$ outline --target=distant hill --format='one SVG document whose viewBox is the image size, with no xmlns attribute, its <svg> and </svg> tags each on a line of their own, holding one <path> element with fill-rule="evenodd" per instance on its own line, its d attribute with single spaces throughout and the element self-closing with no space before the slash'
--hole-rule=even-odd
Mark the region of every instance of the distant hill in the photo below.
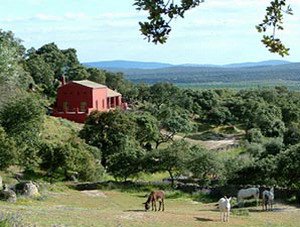
<svg viewBox="0 0 300 227">
<path fill-rule="evenodd" d="M 93 67 L 105 69 L 116 72 L 117 71 L 121 71 L 124 69 L 159 69 L 173 67 L 213 67 L 236 68 L 249 67 L 268 66 L 273 66 L 286 64 L 290 64 L 291 62 L 280 60 L 272 60 L 257 62 L 252 62 L 238 63 L 222 65 L 206 64 L 188 64 L 190 63 L 176 65 L 167 63 L 153 62 L 128 61 L 122 60 L 117 60 L 113 61 L 106 61 L 90 62 L 82 63 L 88 67 Z"/>
<path fill-rule="evenodd" d="M 152 62 L 148 62 L 130 61 L 116 60 L 114 61 L 106 61 L 92 62 L 82 63 L 85 65 L 89 67 L 93 67 L 105 69 L 109 70 L 114 69 L 111 71 L 120 71 L 123 69 L 156 69 L 169 67 L 174 66 L 174 65 L 166 63 Z"/>
<path fill-rule="evenodd" d="M 159 82 L 169 82 L 177 84 L 198 83 L 233 83 L 238 82 L 261 81 L 273 81 L 277 80 L 288 81 L 300 81 L 300 63 L 289 63 L 291 64 L 286 64 L 271 66 L 242 67 L 237 68 L 235 67 L 179 67 L 178 66 L 166 68 L 149 70 L 137 69 L 132 69 L 122 70 L 126 78 L 134 82 L 138 83 L 142 82 L 151 84 Z"/>
<path fill-rule="evenodd" d="M 180 86 L 193 87 L 242 87 L 249 87 L 249 85 L 262 86 L 269 84 L 276 85 L 281 84 L 299 90 L 300 80 L 300 63 L 292 63 L 285 61 L 274 61 L 252 62 L 225 65 L 221 66 L 215 65 L 194 65 L 196 64 L 174 65 L 161 63 L 120 61 L 114 61 L 110 62 L 103 62 L 87 63 L 84 65 L 103 68 L 114 72 L 118 71 L 124 73 L 125 78 L 135 83 L 143 83 L 152 84 L 160 82 L 169 82 Z"/>
<path fill-rule="evenodd" d="M 280 65 L 289 64 L 292 62 L 281 60 L 269 60 L 267 61 L 253 62 L 237 63 L 224 65 L 223 67 L 237 68 L 246 67 L 251 67 L 268 66 L 273 66 Z"/>
</svg>

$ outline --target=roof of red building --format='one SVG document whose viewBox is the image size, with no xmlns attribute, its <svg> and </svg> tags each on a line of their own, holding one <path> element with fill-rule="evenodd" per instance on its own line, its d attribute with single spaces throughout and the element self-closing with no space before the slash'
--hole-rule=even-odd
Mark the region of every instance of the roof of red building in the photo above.
<svg viewBox="0 0 300 227">
<path fill-rule="evenodd" d="M 107 96 L 110 97 L 122 96 L 121 95 L 121 94 L 108 88 Z"/>
<path fill-rule="evenodd" d="M 72 81 L 72 83 L 74 83 L 84 86 L 91 88 L 106 88 L 107 86 L 100 84 L 87 80 L 82 80 L 78 81 Z"/>
</svg>

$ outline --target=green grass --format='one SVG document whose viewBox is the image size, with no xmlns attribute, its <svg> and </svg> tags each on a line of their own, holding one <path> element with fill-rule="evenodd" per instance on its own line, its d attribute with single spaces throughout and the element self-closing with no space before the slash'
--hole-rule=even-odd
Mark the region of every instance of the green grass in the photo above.
<svg viewBox="0 0 300 227">
<path fill-rule="evenodd" d="M 169 174 L 166 172 L 162 172 L 158 173 L 151 174 L 147 173 L 143 173 L 138 176 L 139 180 L 144 181 L 160 181 L 165 178 L 169 178 Z"/>
<path fill-rule="evenodd" d="M 83 125 L 81 124 L 76 123 L 60 118 L 53 117 L 49 116 L 46 116 L 42 133 L 42 139 L 44 139 L 53 142 L 64 142 L 68 140 L 73 136 L 77 136 L 78 132 L 82 129 Z"/>
<path fill-rule="evenodd" d="M 147 193 L 143 192 L 121 192 L 118 190 L 109 190 L 84 192 L 69 190 L 61 192 L 48 192 L 48 196 L 44 201 L 34 200 L 27 202 L 12 204 L 0 201 L 0 210 L 5 211 L 5 215 L 20 215 L 23 226 L 123 226 L 220 226 L 219 213 L 214 203 L 203 203 L 204 201 L 202 197 L 195 198 L 181 192 L 173 191 L 166 191 L 165 212 L 144 212 L 143 202 L 145 202 Z M 261 207 L 249 209 L 233 209 L 230 221 L 230 226 L 298 226 L 300 219 L 300 212 L 298 208 L 290 212 L 286 211 L 274 212 L 260 212 Z M 100 192 L 100 196 L 95 194 Z"/>
</svg>

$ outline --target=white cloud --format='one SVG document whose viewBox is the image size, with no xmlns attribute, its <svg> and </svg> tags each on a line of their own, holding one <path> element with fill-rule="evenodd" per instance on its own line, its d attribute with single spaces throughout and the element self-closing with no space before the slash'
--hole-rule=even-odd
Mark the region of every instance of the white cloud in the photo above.
<svg viewBox="0 0 300 227">
<path fill-rule="evenodd" d="M 38 14 L 37 14 L 34 16 L 30 18 L 30 20 L 48 21 L 59 21 L 63 20 L 63 17 L 55 15 L 52 15 L 40 13 Z M 28 20 L 28 18 L 24 18 L 23 20 L 25 21 Z"/>
</svg>

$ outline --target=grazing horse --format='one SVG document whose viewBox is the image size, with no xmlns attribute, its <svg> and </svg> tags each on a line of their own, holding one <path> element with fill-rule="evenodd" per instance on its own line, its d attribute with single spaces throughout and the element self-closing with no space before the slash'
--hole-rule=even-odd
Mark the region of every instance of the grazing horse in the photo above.
<svg viewBox="0 0 300 227">
<path fill-rule="evenodd" d="M 231 205 L 230 204 L 231 197 L 227 199 L 226 195 L 225 197 L 220 199 L 218 203 L 221 217 L 221 221 L 226 222 L 226 221 L 229 222 L 229 217 Z"/>
<path fill-rule="evenodd" d="M 244 199 L 248 198 L 253 197 L 256 199 L 256 206 L 258 206 L 259 192 L 259 190 L 260 189 L 252 187 L 254 188 L 243 189 L 239 190 L 238 193 L 237 198 L 239 206 L 241 202 L 241 204 L 244 204 Z"/>
<path fill-rule="evenodd" d="M 162 207 L 162 211 L 164 211 L 164 205 L 165 193 L 162 191 L 152 191 L 148 197 L 147 201 L 144 203 L 142 204 L 145 204 L 145 211 L 148 211 L 150 208 L 150 201 L 152 206 L 152 211 L 153 211 L 155 207 L 155 211 L 157 211 L 156 207 L 156 203 L 158 200 L 159 204 L 159 208 L 158 211 L 160 211 Z"/>
<path fill-rule="evenodd" d="M 274 193 L 274 187 L 273 187 L 269 190 L 271 191 L 265 190 L 263 191 L 262 196 L 262 210 L 266 210 L 266 211 L 268 210 L 268 206 L 269 204 L 269 209 L 271 210 L 273 209 Z"/>
</svg>

